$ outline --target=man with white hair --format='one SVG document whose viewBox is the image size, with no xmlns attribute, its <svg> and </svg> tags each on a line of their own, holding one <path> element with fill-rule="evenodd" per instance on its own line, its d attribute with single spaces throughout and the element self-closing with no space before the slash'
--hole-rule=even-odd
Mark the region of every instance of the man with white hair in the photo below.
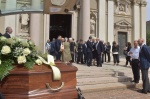
<svg viewBox="0 0 150 99">
<path fill-rule="evenodd" d="M 138 42 L 139 45 L 141 50 L 140 51 L 139 55 L 140 63 L 141 70 L 142 74 L 143 88 L 142 90 L 138 90 L 138 92 L 142 93 L 147 94 L 147 92 L 150 92 L 150 88 L 149 81 L 148 73 L 150 65 L 150 48 L 145 44 L 144 39 L 139 39 Z"/>
<path fill-rule="evenodd" d="M 11 35 L 13 31 L 11 27 L 7 27 L 6 30 L 6 32 L 3 36 L 7 38 L 11 38 L 10 33 Z"/>
</svg>

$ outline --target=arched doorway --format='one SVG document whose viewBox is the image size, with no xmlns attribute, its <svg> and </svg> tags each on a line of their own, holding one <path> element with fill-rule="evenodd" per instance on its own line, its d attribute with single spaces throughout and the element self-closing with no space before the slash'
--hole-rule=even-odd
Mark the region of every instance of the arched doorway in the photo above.
<svg viewBox="0 0 150 99">
<path fill-rule="evenodd" d="M 70 14 L 62 15 L 64 14 L 57 14 L 53 15 L 50 15 L 50 40 L 54 39 L 52 38 L 57 38 L 59 34 L 60 35 L 63 37 L 69 37 L 67 38 L 71 37 L 71 21 L 72 19 Z"/>
</svg>

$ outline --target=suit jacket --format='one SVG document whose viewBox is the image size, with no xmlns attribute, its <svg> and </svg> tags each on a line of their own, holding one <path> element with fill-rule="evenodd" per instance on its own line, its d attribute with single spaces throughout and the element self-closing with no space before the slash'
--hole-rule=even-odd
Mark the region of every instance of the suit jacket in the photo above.
<svg viewBox="0 0 150 99">
<path fill-rule="evenodd" d="M 11 36 L 6 32 L 3 36 L 7 38 L 11 38 Z"/>
<path fill-rule="evenodd" d="M 83 52 L 82 45 L 84 44 L 78 43 L 78 52 Z"/>
<path fill-rule="evenodd" d="M 75 46 L 74 42 L 71 42 L 70 45 L 70 52 L 74 52 L 74 46 Z"/>
<path fill-rule="evenodd" d="M 109 53 L 110 53 L 111 47 L 111 45 L 107 45 L 107 47 L 106 52 Z"/>
<path fill-rule="evenodd" d="M 97 46 L 97 53 L 100 54 L 103 52 L 104 52 L 104 47 L 102 43 L 103 42 L 99 42 Z"/>
<path fill-rule="evenodd" d="M 92 52 L 92 47 L 93 49 L 92 41 L 91 43 L 88 39 L 87 44 L 87 52 Z"/>
<path fill-rule="evenodd" d="M 86 44 L 83 44 L 82 47 L 84 55 L 85 54 L 87 54 L 87 48 Z"/>
<path fill-rule="evenodd" d="M 60 51 L 61 41 L 57 39 L 55 42 L 55 47 L 57 52 L 59 52 Z"/>
<path fill-rule="evenodd" d="M 141 50 L 139 54 L 140 62 L 141 68 L 144 69 L 148 69 L 150 65 L 150 48 L 148 46 L 144 45 L 143 45 Z"/>
<path fill-rule="evenodd" d="M 51 53 L 55 53 L 56 49 L 55 46 L 55 42 L 53 40 L 51 43 L 51 47 L 50 51 Z"/>
</svg>

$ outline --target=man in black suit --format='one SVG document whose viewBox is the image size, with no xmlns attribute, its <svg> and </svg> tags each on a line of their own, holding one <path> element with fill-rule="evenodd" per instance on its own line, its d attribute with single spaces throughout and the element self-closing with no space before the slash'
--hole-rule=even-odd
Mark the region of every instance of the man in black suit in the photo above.
<svg viewBox="0 0 150 99">
<path fill-rule="evenodd" d="M 74 62 L 74 53 L 75 55 L 74 50 L 75 45 L 72 38 L 69 38 L 70 46 L 70 50 L 72 59 L 71 62 Z"/>
<path fill-rule="evenodd" d="M 150 92 L 150 88 L 149 81 L 148 73 L 150 65 L 150 48 L 146 45 L 144 43 L 144 39 L 139 39 L 138 42 L 141 49 L 139 55 L 141 69 L 142 77 L 143 85 L 143 89 L 142 90 L 138 90 L 138 92 L 142 93 L 147 94 L 147 92 Z"/>
<path fill-rule="evenodd" d="M 106 46 L 107 46 L 106 49 L 107 56 L 108 58 L 108 62 L 110 62 L 110 54 L 111 46 L 109 42 L 108 42 Z"/>
<path fill-rule="evenodd" d="M 6 32 L 3 36 L 7 38 L 11 38 L 10 33 L 11 35 L 13 31 L 11 27 L 7 27 L 6 30 Z"/>
<path fill-rule="evenodd" d="M 102 65 L 101 56 L 103 52 L 103 44 L 97 37 L 96 42 L 97 40 L 96 44 L 97 58 L 96 57 L 97 63 L 97 67 L 102 67 Z"/>
<path fill-rule="evenodd" d="M 61 54 L 60 50 L 61 42 L 61 38 L 63 38 L 59 35 L 55 42 L 56 55 L 56 60 L 60 60 Z"/>
<path fill-rule="evenodd" d="M 84 58 L 84 63 L 87 63 L 87 46 L 86 41 L 82 46 Z"/>
<path fill-rule="evenodd" d="M 91 66 L 92 64 L 92 52 L 93 48 L 92 41 L 92 37 L 89 37 L 89 40 L 87 42 L 87 66 Z"/>
</svg>

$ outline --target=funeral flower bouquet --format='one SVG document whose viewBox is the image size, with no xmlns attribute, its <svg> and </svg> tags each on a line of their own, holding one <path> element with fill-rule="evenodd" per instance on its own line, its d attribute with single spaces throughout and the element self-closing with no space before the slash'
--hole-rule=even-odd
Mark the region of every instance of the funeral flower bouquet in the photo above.
<svg viewBox="0 0 150 99">
<path fill-rule="evenodd" d="M 1 80 L 10 73 L 8 72 L 12 70 L 13 70 L 15 64 L 20 64 L 26 68 L 28 69 L 32 69 L 35 64 L 41 65 L 42 63 L 42 61 L 38 58 L 38 54 L 37 49 L 34 43 L 30 40 L 25 40 L 27 41 L 23 40 L 25 41 L 18 39 L 20 38 L 10 38 L 8 39 L 2 36 L 1 38 L 0 36 L 0 78 Z"/>
</svg>

